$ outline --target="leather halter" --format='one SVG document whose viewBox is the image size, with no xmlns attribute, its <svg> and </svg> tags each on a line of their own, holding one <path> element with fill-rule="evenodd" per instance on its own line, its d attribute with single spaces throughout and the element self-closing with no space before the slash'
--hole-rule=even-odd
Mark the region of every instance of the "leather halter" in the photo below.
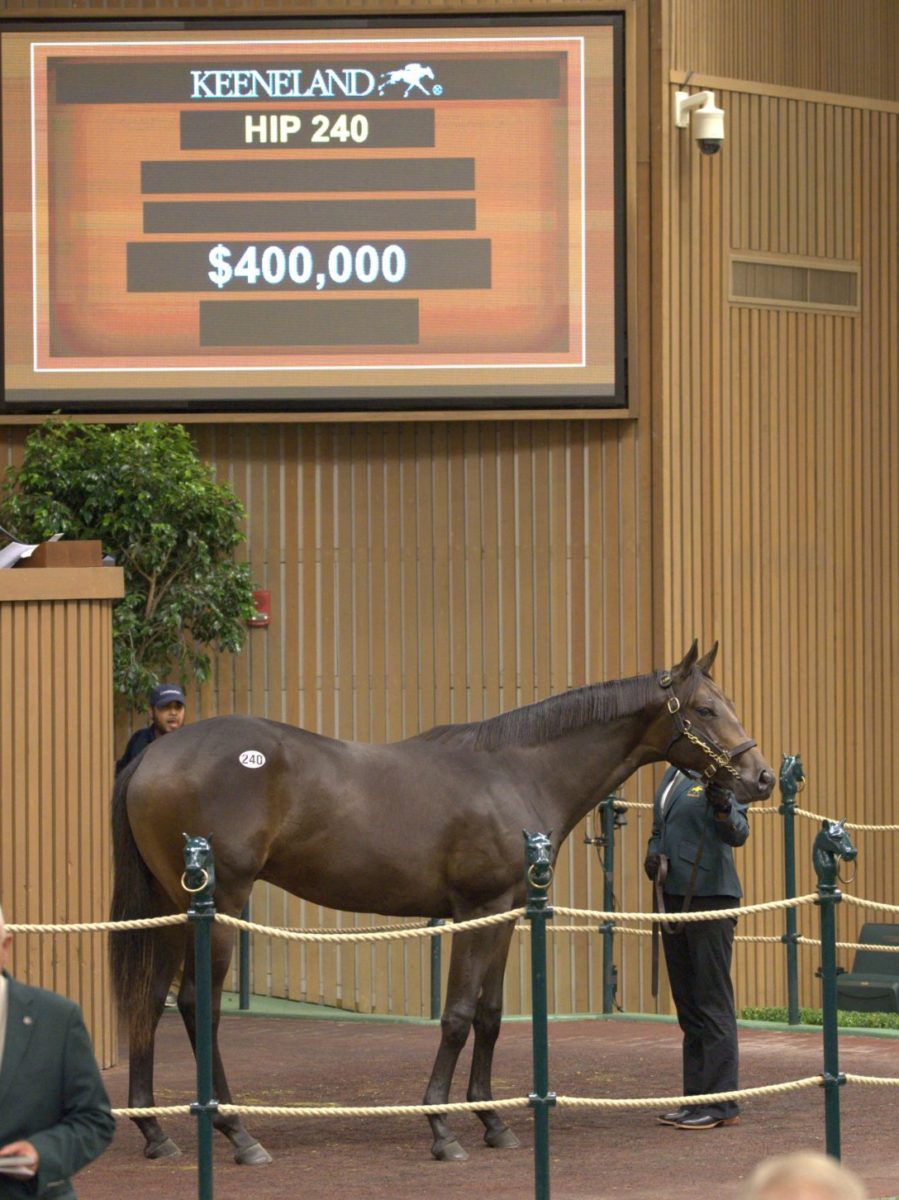
<svg viewBox="0 0 899 1200">
<path fill-rule="evenodd" d="M 726 770 L 735 778 L 739 778 L 739 772 L 731 765 L 736 758 L 757 745 L 756 741 L 748 739 L 730 750 L 723 747 L 708 734 L 696 729 L 689 720 L 683 716 L 680 701 L 674 692 L 672 675 L 668 672 L 663 672 L 659 678 L 659 684 L 668 693 L 667 706 L 668 712 L 672 715 L 675 731 L 666 748 L 664 757 L 670 761 L 670 752 L 673 745 L 681 738 L 685 738 L 698 747 L 710 760 L 702 775 L 709 781 L 722 769 Z"/>
</svg>

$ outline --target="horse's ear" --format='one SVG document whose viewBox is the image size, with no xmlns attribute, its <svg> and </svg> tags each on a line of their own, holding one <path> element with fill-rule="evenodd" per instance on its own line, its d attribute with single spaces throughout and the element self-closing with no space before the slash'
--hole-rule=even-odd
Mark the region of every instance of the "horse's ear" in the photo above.
<svg viewBox="0 0 899 1200">
<path fill-rule="evenodd" d="M 184 832 L 183 833 L 183 837 L 186 845 L 187 841 L 188 843 L 189 837 L 188 833 Z"/>
<path fill-rule="evenodd" d="M 672 677 L 682 679 L 689 673 L 697 659 L 698 653 L 698 642 L 696 638 L 682 660 L 673 668 L 671 672 Z"/>
<path fill-rule="evenodd" d="M 708 652 L 699 659 L 697 665 L 704 676 L 710 676 L 712 667 L 718 651 L 719 645 L 717 639 Z"/>
</svg>

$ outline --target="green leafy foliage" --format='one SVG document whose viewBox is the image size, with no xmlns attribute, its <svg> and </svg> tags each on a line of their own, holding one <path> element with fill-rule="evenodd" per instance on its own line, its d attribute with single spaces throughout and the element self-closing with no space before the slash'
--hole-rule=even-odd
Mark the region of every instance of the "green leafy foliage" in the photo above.
<svg viewBox="0 0 899 1200">
<path fill-rule="evenodd" d="M 841 1028 L 899 1029 L 899 1014 L 893 1013 L 838 1010 L 838 1024 Z M 787 1007 L 765 1007 L 757 1008 L 749 1007 L 741 1010 L 740 1015 L 742 1019 L 785 1023 L 789 1022 Z M 799 1008 L 799 1023 L 806 1025 L 823 1025 L 822 1009 Z"/>
<path fill-rule="evenodd" d="M 249 566 L 234 561 L 234 550 L 245 540 L 240 525 L 246 513 L 229 487 L 215 481 L 211 469 L 200 461 L 184 426 L 149 422 L 121 427 L 51 419 L 27 437 L 22 466 L 8 470 L 0 491 L 0 523 L 24 540 L 43 541 L 59 531 L 69 539 L 100 540 L 104 554 L 112 554 L 125 573 L 125 597 L 113 610 L 114 689 L 134 708 L 145 709 L 148 690 L 162 678 L 207 680 L 211 671 L 210 650 L 238 652 L 245 641 L 246 619 L 254 613 Z"/>
</svg>

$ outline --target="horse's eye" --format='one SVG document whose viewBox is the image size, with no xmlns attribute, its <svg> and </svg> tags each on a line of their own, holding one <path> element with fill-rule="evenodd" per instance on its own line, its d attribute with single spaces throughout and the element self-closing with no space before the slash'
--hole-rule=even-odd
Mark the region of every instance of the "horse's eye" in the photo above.
<svg viewBox="0 0 899 1200">
<path fill-rule="evenodd" d="M 704 718 L 714 717 L 714 710 L 707 706 L 697 706 L 696 713 Z"/>
</svg>

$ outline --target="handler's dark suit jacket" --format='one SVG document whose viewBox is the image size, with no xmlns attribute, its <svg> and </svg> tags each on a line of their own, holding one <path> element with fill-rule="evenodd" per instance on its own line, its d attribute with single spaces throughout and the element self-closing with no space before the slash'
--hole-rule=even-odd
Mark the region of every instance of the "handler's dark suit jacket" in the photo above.
<svg viewBox="0 0 899 1200">
<path fill-rule="evenodd" d="M 665 773 L 655 796 L 652 833 L 648 845 L 648 852 L 667 856 L 669 862 L 664 891 L 673 896 L 686 895 L 701 839 L 702 849 L 693 891 L 696 896 L 742 897 L 742 890 L 734 863 L 732 849 L 745 843 L 750 833 L 745 808 L 733 802 L 726 818 L 716 819 L 711 805 L 707 802 L 703 783 L 699 777 L 685 775 L 671 766 Z M 676 780 L 667 795 L 664 811 L 660 802 L 672 780 Z"/>
<path fill-rule="evenodd" d="M 20 983 L 8 976 L 8 1003 L 6 1037 L 0 1076 L 0 1146 L 23 1139 L 31 1142 L 40 1155 L 38 1175 L 29 1181 L 0 1174 L 0 1198 L 12 1200 L 39 1197 L 48 1200 L 74 1200 L 75 1194 L 69 1178 L 100 1154 L 112 1139 L 115 1123 L 80 1009 L 74 1002 L 53 992 Z"/>
</svg>

